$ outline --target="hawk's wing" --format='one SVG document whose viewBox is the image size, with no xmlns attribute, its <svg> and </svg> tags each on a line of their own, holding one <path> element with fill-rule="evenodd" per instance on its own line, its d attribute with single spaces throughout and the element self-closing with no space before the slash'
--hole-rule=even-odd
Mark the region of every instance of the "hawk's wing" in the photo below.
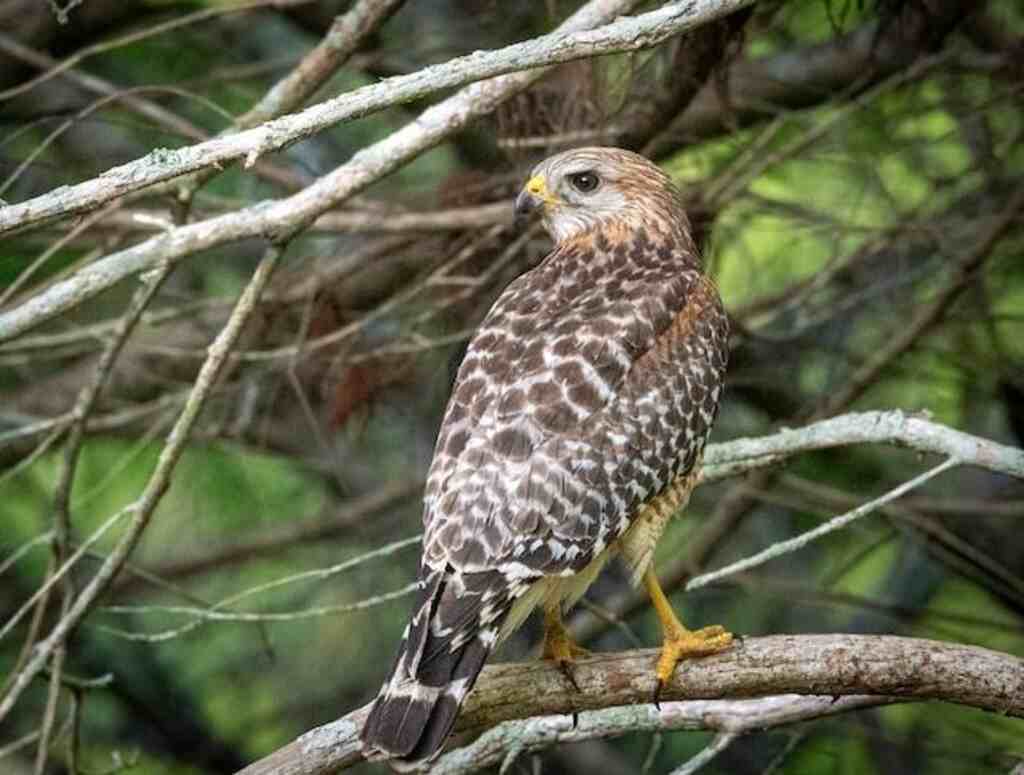
<svg viewBox="0 0 1024 775">
<path fill-rule="evenodd" d="M 500 569 L 505 575 L 527 577 L 576 573 L 625 530 L 640 505 L 693 464 L 713 419 L 725 364 L 725 319 L 716 294 L 695 268 L 667 276 L 660 267 L 594 276 L 584 293 L 578 292 L 579 273 L 566 268 L 566 256 L 557 256 L 513 283 L 489 314 L 467 350 L 440 433 L 428 481 L 425 514 L 424 564 L 472 572 Z"/>
<path fill-rule="evenodd" d="M 672 262 L 640 232 L 631 244 L 586 250 L 577 245 L 558 247 L 540 267 L 514 281 L 497 302 L 467 349 L 440 432 L 426 487 L 424 551 L 420 569 L 420 594 L 392 672 L 377 699 L 362 733 L 368 750 L 418 761 L 436 755 L 452 728 L 460 705 L 493 647 L 512 604 L 542 575 L 574 574 L 624 531 L 640 505 L 694 463 L 713 418 L 725 365 L 726 323 L 717 295 L 698 272 L 694 259 Z"/>
</svg>

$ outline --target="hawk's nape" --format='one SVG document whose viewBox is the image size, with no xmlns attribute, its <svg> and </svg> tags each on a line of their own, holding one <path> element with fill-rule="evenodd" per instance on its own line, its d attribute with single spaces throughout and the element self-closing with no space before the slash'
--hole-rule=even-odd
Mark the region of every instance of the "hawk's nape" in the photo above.
<svg viewBox="0 0 1024 775">
<path fill-rule="evenodd" d="M 656 676 L 659 687 L 681 658 L 715 653 L 729 645 L 732 636 L 717 626 L 689 632 L 676 617 L 650 566 L 654 550 L 670 516 L 686 504 L 697 477 L 701 455 L 719 405 L 727 357 L 728 324 L 716 288 L 703 274 L 676 188 L 660 169 L 636 154 L 612 148 L 584 148 L 557 154 L 537 166 L 515 205 L 519 212 L 539 211 L 556 246 L 540 265 L 513 281 L 494 304 L 466 350 L 441 427 L 426 484 L 420 595 L 391 673 L 376 699 L 361 737 L 368 757 L 388 757 L 395 768 L 417 767 L 437 756 L 451 732 L 460 707 L 492 650 L 539 604 L 545 612 L 544 655 L 567 668 L 580 652 L 562 624 L 562 613 L 582 595 L 612 554 L 619 554 L 649 592 L 665 634 Z"/>
</svg>

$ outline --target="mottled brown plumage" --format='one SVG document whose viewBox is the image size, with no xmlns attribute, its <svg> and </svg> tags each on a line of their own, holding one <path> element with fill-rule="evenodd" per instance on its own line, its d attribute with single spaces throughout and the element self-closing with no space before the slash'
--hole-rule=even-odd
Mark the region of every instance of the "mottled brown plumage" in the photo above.
<svg viewBox="0 0 1024 775">
<path fill-rule="evenodd" d="M 539 603 L 548 611 L 548 654 L 568 662 L 573 652 L 561 629 L 559 612 L 578 598 L 613 553 L 620 552 L 638 580 L 657 585 L 646 572 L 667 518 L 687 500 L 720 397 L 727 356 L 727 320 L 713 284 L 703 276 L 676 189 L 661 170 L 636 154 L 608 147 L 564 152 L 539 164 L 516 204 L 520 210 L 539 208 L 556 247 L 538 267 L 512 282 L 496 302 L 468 347 L 440 431 L 426 486 L 420 595 L 392 674 L 376 701 L 363 734 L 366 751 L 415 763 L 435 756 L 448 736 L 460 706 L 489 653 Z M 655 600 L 668 633 L 679 622 Z M 729 642 L 718 630 L 697 636 L 718 644 Z"/>
</svg>

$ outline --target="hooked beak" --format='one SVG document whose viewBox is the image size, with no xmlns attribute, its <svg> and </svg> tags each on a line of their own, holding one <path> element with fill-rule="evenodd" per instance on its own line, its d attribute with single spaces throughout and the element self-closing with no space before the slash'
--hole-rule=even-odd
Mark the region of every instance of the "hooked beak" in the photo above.
<svg viewBox="0 0 1024 775">
<path fill-rule="evenodd" d="M 548 191 L 545 179 L 540 175 L 531 177 L 517 197 L 515 203 L 516 220 L 522 220 L 531 213 L 545 205 L 556 204 L 555 200 Z"/>
</svg>

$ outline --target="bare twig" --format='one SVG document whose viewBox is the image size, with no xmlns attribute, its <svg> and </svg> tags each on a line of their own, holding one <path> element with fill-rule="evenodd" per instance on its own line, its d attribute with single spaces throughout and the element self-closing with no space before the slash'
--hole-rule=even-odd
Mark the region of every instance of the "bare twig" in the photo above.
<svg viewBox="0 0 1024 775">
<path fill-rule="evenodd" d="M 213 344 L 183 408 L 164 445 L 155 469 L 139 499 L 131 507 L 132 521 L 111 554 L 78 595 L 66 614 L 56 623 L 47 637 L 38 643 L 30 660 L 13 678 L 0 702 L 0 720 L 11 710 L 23 691 L 43 668 L 54 652 L 92 608 L 125 563 L 141 537 L 156 507 L 169 487 L 174 469 L 185 448 L 192 430 L 257 301 L 279 260 L 283 248 L 275 245 L 270 247 L 242 294 L 230 319 Z"/>
<path fill-rule="evenodd" d="M 701 769 L 736 740 L 739 735 L 735 732 L 719 732 L 712 740 L 706 748 L 670 773 L 670 775 L 692 775 Z"/>
<path fill-rule="evenodd" d="M 886 367 L 907 351 L 942 319 L 951 305 L 977 276 L 976 271 L 998 243 L 1015 224 L 1024 205 L 1024 187 L 1015 192 L 984 234 L 979 236 L 971 250 L 958 260 L 953 268 L 952 276 L 939 294 L 914 314 L 913 318 L 906 324 L 858 370 L 845 381 L 845 386 L 831 395 L 820 411 L 824 415 L 840 411 L 862 395 L 876 382 L 879 375 Z"/>
<path fill-rule="evenodd" d="M 293 521 L 277 528 L 253 535 L 247 539 L 196 557 L 182 558 L 151 569 L 149 573 L 162 579 L 187 577 L 276 554 L 292 547 L 334 538 L 356 528 L 372 516 L 376 515 L 421 492 L 423 484 L 422 478 L 392 483 L 364 496 L 346 502 L 316 517 Z M 135 589 L 142 578 L 128 573 L 114 585 L 118 592 Z"/>
<path fill-rule="evenodd" d="M 0 93 L 0 103 L 18 95 L 26 93 L 41 83 L 64 74 L 91 56 L 112 50 L 178 29 L 197 24 L 223 15 L 250 11 L 271 6 L 281 7 L 285 5 L 306 2 L 310 0 L 248 0 L 248 2 L 241 2 L 220 7 L 205 9 L 137 30 L 115 39 L 96 43 L 81 49 L 37 76 L 23 82 Z"/>
<path fill-rule="evenodd" d="M 776 543 L 756 554 L 709 573 L 703 574 L 690 580 L 685 587 L 687 591 L 700 588 L 715 581 L 750 569 L 797 550 L 822 537 L 845 527 L 854 521 L 877 510 L 934 477 L 960 464 L 957 458 L 948 458 L 943 463 L 904 483 L 881 496 L 843 514 L 835 517 L 818 527 L 788 540 Z"/>
<path fill-rule="evenodd" d="M 927 31 L 933 35 L 936 28 L 948 28 L 971 3 L 967 0 L 942 0 L 927 5 L 905 4 L 905 18 L 881 27 L 877 21 L 870 21 L 850 33 L 817 45 L 787 49 L 771 56 L 741 60 L 730 68 L 724 89 L 715 88 L 717 84 L 707 84 L 682 114 L 644 149 L 654 159 L 663 157 L 683 146 L 728 131 L 735 131 L 751 124 L 786 112 L 822 104 L 857 83 L 864 89 L 913 63 L 920 49 L 910 38 Z M 921 25 L 922 17 L 931 17 L 931 26 Z"/>
<path fill-rule="evenodd" d="M 155 260 L 170 260 L 195 251 L 258 234 L 288 234 L 303 227 L 310 220 L 439 141 L 476 116 L 488 114 L 497 103 L 530 84 L 542 72 L 514 72 L 598 55 L 647 47 L 750 4 L 754 0 L 702 0 L 689 4 L 676 3 L 637 17 L 623 19 L 591 32 L 573 32 L 603 22 L 628 8 L 632 3 L 594 0 L 553 34 L 491 52 L 474 54 L 364 88 L 265 125 L 194 146 L 173 150 L 163 149 L 76 186 L 63 188 L 24 203 L 0 208 L 0 233 L 92 208 L 105 201 L 202 168 L 222 164 L 245 155 L 248 164 L 267 152 L 275 151 L 341 121 L 443 89 L 503 73 L 516 73 L 470 88 L 426 111 L 416 122 L 361 152 L 350 162 L 298 194 L 274 203 L 262 203 L 243 211 L 189 226 L 107 258 L 73 280 L 71 286 L 64 284 L 0 317 L 0 339 L 6 340 L 29 327 L 67 309 L 126 276 L 145 269 Z"/>
<path fill-rule="evenodd" d="M 319 44 L 306 55 L 301 62 L 267 92 L 258 104 L 236 120 L 236 127 L 242 129 L 250 128 L 281 115 L 303 104 L 343 65 L 370 33 L 399 8 L 404 0 L 358 0 L 344 15 L 337 17 Z"/>
<path fill-rule="evenodd" d="M 139 90 L 121 90 L 115 85 L 94 75 L 70 69 L 65 69 L 61 71 L 65 77 L 80 87 L 94 93 L 116 100 L 136 113 L 181 136 L 195 140 L 205 140 L 208 134 L 188 120 L 152 101 L 143 98 Z M 59 63 L 46 54 L 23 45 L 9 35 L 0 33 L 0 51 L 41 68 L 48 68 L 50 72 L 59 67 Z"/>
<path fill-rule="evenodd" d="M 288 622 L 314 618 L 335 617 L 344 614 L 364 611 L 412 594 L 419 588 L 417 582 L 412 582 L 402 587 L 349 603 L 319 606 L 289 611 L 271 612 L 236 612 L 216 610 L 223 602 L 207 608 L 179 606 L 113 606 L 103 609 L 107 613 L 139 614 L 152 613 L 189 616 L 189 620 L 183 625 L 154 632 L 135 632 L 105 625 L 97 625 L 97 629 L 130 641 L 152 643 L 163 642 L 181 637 L 208 622 L 245 622 L 249 623 Z M 295 581 L 295 576 L 280 581 Z"/>
<path fill-rule="evenodd" d="M 113 613 L 152 613 L 185 615 L 192 618 L 182 626 L 156 633 L 143 635 L 135 638 L 133 633 L 117 632 L 126 638 L 156 642 L 173 639 L 194 629 L 206 621 L 283 621 L 324 616 L 328 614 L 363 610 L 411 593 L 417 587 L 415 582 L 402 588 L 356 602 L 283 613 L 238 612 L 231 610 L 238 602 L 269 591 L 304 581 L 322 581 L 376 559 L 392 555 L 401 550 L 420 543 L 418 535 L 382 546 L 329 567 L 303 571 L 248 588 L 205 608 L 178 606 L 109 606 L 103 610 Z"/>
</svg>

